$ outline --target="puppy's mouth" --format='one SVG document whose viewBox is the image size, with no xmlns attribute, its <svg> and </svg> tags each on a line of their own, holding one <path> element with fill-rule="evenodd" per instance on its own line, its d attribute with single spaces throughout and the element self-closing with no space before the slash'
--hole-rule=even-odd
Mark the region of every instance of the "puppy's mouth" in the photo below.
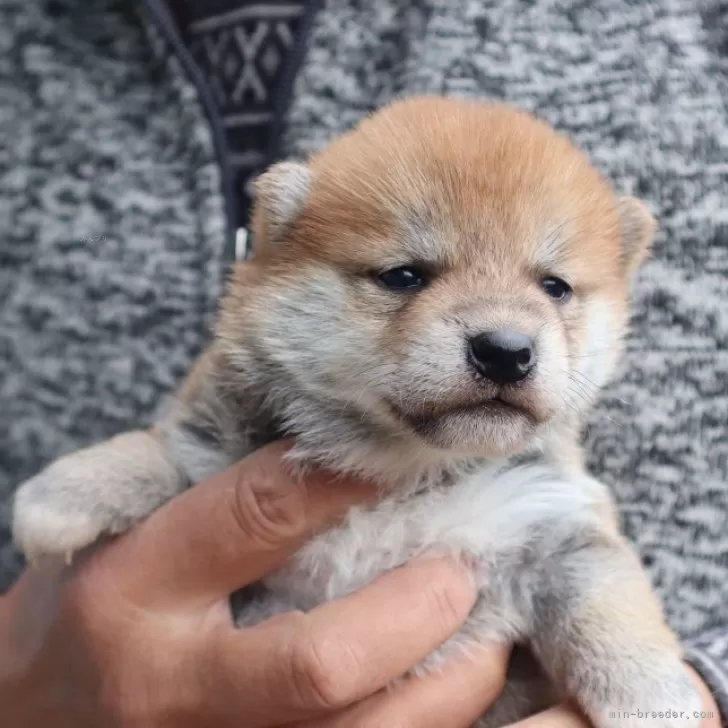
<svg viewBox="0 0 728 728">
<path fill-rule="evenodd" d="M 435 403 L 423 402 L 418 406 L 406 409 L 394 402 L 388 400 L 387 404 L 395 417 L 400 420 L 405 422 L 417 432 L 430 429 L 434 422 L 452 417 L 483 418 L 492 418 L 498 420 L 508 421 L 514 418 L 525 419 L 531 425 L 538 425 L 543 419 L 539 412 L 519 401 L 510 399 L 502 393 L 493 397 L 452 406 L 445 406 Z"/>
</svg>

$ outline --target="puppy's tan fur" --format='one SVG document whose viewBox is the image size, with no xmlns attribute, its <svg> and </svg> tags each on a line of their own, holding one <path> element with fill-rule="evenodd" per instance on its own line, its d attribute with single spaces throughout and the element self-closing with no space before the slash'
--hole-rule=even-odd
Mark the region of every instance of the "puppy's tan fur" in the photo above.
<svg viewBox="0 0 728 728">
<path fill-rule="evenodd" d="M 698 709 L 698 698 L 680 662 L 680 652 L 637 560 L 619 535 L 607 489 L 584 473 L 579 437 L 585 415 L 618 359 L 627 322 L 629 280 L 650 246 L 655 225 L 641 202 L 615 196 L 581 152 L 543 123 L 506 107 L 424 97 L 396 103 L 368 119 L 307 162 L 278 164 L 259 179 L 253 223 L 257 257 L 236 270 L 223 303 L 214 343 L 190 375 L 175 403 L 149 433 L 131 433 L 58 461 L 19 490 L 16 502 L 15 539 L 31 555 L 80 549 L 101 533 L 122 531 L 177 492 L 283 433 L 297 436 L 292 458 L 376 477 L 382 485 L 381 503 L 352 511 L 344 524 L 312 540 L 282 569 L 264 580 L 262 597 L 238 608 L 238 622 L 246 625 L 288 609 L 305 609 L 358 588 L 382 572 L 433 548 L 468 557 L 482 596 L 461 633 L 419 668 L 431 669 L 451 650 L 494 639 L 526 644 L 550 681 L 514 669 L 504 695 L 482 720 L 484 725 L 502 725 L 541 707 L 545 698 L 574 697 L 598 728 L 639 724 L 614 713 Z M 478 333 L 513 329 L 533 339 L 537 366 L 524 380 L 505 384 L 475 374 L 466 347 Z M 406 264 L 427 271 L 428 285 L 415 293 L 395 292 L 378 283 L 377 274 Z M 551 275 L 567 280 L 574 292 L 568 301 L 547 296 L 541 281 Z M 690 721 L 666 717 L 659 724 L 676 726 Z"/>
</svg>

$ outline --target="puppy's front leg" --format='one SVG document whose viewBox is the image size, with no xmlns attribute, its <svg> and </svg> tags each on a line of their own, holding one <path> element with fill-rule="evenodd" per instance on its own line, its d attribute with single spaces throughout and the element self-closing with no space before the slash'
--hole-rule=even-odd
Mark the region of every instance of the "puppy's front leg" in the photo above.
<svg viewBox="0 0 728 728">
<path fill-rule="evenodd" d="M 229 464 L 216 429 L 210 426 L 210 420 L 218 421 L 223 415 L 214 396 L 214 362 L 208 353 L 191 373 L 167 415 L 151 430 L 125 433 L 104 442 L 60 458 L 18 488 L 14 502 L 13 533 L 16 544 L 31 561 L 45 555 L 70 555 L 95 542 L 103 533 L 116 534 L 124 531 L 194 482 L 223 469 Z"/>
<path fill-rule="evenodd" d="M 104 533 L 121 533 L 184 488 L 186 480 L 152 431 L 134 431 L 60 458 L 37 475 L 21 485 L 16 494 L 14 505 L 13 534 L 16 545 L 31 561 L 46 555 L 66 554 L 68 561 L 73 553 L 93 543 Z"/>
<path fill-rule="evenodd" d="M 682 663 L 680 647 L 665 623 L 660 607 L 639 562 L 619 536 L 609 533 L 592 532 L 581 534 L 564 543 L 563 549 L 545 562 L 533 600 L 533 626 L 532 649 L 556 685 L 566 689 L 598 728 L 674 728 L 694 723 L 693 711 L 700 711 L 700 698 Z"/>
</svg>

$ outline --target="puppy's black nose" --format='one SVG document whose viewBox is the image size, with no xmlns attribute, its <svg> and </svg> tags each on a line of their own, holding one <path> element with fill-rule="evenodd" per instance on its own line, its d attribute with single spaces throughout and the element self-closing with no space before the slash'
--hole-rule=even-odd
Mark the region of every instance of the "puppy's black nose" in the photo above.
<svg viewBox="0 0 728 728">
<path fill-rule="evenodd" d="M 469 358 L 472 366 L 482 375 L 496 384 L 503 385 L 517 382 L 525 378 L 535 365 L 535 351 L 533 339 L 517 331 L 507 330 L 483 332 L 469 340 Z"/>
</svg>

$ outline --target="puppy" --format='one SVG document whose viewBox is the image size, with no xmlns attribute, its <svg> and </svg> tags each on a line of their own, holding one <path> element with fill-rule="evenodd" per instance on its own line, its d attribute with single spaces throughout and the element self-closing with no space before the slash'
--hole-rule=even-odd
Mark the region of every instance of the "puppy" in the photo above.
<svg viewBox="0 0 728 728">
<path fill-rule="evenodd" d="M 436 98 L 415 98 L 390 105 L 307 161 L 278 163 L 258 179 L 253 220 L 257 258 L 236 270 L 223 301 L 215 339 L 186 381 L 172 407 L 149 432 L 132 432 L 58 460 L 19 489 L 15 503 L 14 538 L 29 557 L 80 550 L 104 533 L 120 533 L 176 494 L 282 435 L 296 436 L 292 458 L 374 478 L 383 486 L 378 505 L 353 509 L 344 524 L 312 540 L 285 567 L 265 580 L 254 600 L 238 606 L 238 623 L 247 625 L 288 609 L 305 609 L 348 593 L 426 551 L 445 551 L 463 557 L 472 567 L 481 595 L 462 632 L 419 668 L 435 669 L 447 651 L 494 640 L 525 645 L 547 680 L 519 658 L 503 695 L 481 725 L 502 726 L 562 697 L 573 698 L 598 728 L 642 726 L 630 713 L 699 710 L 699 701 L 681 662 L 681 653 L 638 562 L 619 534 L 607 489 L 584 472 L 579 436 L 586 415 L 618 359 L 628 316 L 628 284 L 653 239 L 654 222 L 640 201 L 616 197 L 583 155 L 545 124 L 507 107 Z M 669 716 L 656 724 L 678 726 L 690 721 Z"/>
</svg>

